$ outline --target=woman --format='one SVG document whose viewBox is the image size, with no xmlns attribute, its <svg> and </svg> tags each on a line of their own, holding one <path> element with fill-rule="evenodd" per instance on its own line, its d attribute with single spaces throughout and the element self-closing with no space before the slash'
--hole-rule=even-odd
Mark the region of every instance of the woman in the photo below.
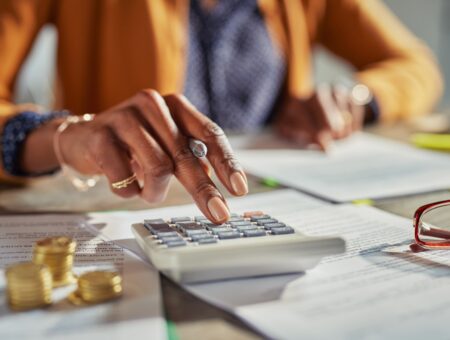
<svg viewBox="0 0 450 340">
<path fill-rule="evenodd" d="M 12 180 L 25 176 L 49 173 L 64 163 L 84 174 L 105 174 L 115 193 L 124 197 L 140 195 L 149 202 L 163 200 L 171 176 L 175 175 L 192 195 L 202 212 L 213 221 L 223 222 L 230 216 L 224 199 L 203 169 L 201 162 L 188 149 L 188 138 L 204 141 L 208 148 L 208 158 L 221 181 L 233 195 L 245 195 L 248 189 L 245 175 L 235 159 L 221 127 L 245 131 L 271 123 L 286 138 L 314 143 L 325 149 L 331 139 L 344 137 L 367 121 L 387 121 L 427 112 L 439 96 L 442 84 L 439 72 L 428 50 L 400 24 L 378 0 L 259 0 L 237 1 L 135 0 L 131 1 L 85 0 L 1 0 L 0 8 L 0 103 L 3 161 L 2 178 Z M 68 110 L 73 116 L 95 111 L 96 116 L 69 124 L 61 111 L 40 115 L 11 102 L 13 84 L 18 71 L 40 27 L 46 23 L 53 23 L 58 31 L 58 68 L 60 100 L 56 108 Z M 352 85 L 315 89 L 311 75 L 312 49 L 320 44 L 356 67 Z M 135 180 L 135 173 L 144 180 L 141 188 Z"/>
</svg>

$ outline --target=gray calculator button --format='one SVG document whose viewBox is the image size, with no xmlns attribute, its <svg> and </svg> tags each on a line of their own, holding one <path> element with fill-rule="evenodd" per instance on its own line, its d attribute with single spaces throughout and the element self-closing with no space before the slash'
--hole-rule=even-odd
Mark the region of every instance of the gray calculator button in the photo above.
<svg viewBox="0 0 450 340">
<path fill-rule="evenodd" d="M 193 242 L 196 242 L 202 239 L 206 239 L 213 238 L 215 237 L 208 233 L 205 233 L 201 234 L 195 234 L 190 236 Z"/>
<path fill-rule="evenodd" d="M 267 215 L 256 215 L 258 216 L 253 216 L 249 219 L 253 222 L 256 222 L 260 220 L 267 219 L 271 219 L 271 216 Z"/>
<path fill-rule="evenodd" d="M 233 231 L 228 227 L 221 227 L 219 228 L 215 228 L 211 229 L 212 233 L 216 235 L 218 235 L 220 233 Z"/>
<path fill-rule="evenodd" d="M 209 233 L 204 229 L 195 229 L 193 230 L 186 230 L 184 231 L 187 236 L 192 237 L 194 235 L 202 235 L 204 234 L 209 235 Z"/>
<path fill-rule="evenodd" d="M 275 223 L 279 221 L 275 219 L 262 219 L 257 221 L 257 224 L 262 226 L 269 223 Z"/>
<path fill-rule="evenodd" d="M 200 225 L 199 223 L 192 221 L 183 221 L 181 222 L 177 222 L 176 225 L 181 228 L 186 227 L 186 228 L 193 227 L 199 227 Z"/>
<path fill-rule="evenodd" d="M 178 236 L 178 233 L 174 231 L 158 231 L 157 230 L 156 235 L 161 238 L 162 237 L 169 237 Z"/>
<path fill-rule="evenodd" d="M 208 220 L 206 217 L 201 215 L 202 216 L 195 216 L 194 220 L 198 222 L 203 222 L 203 221 L 207 222 Z"/>
<path fill-rule="evenodd" d="M 163 219 L 159 218 L 157 219 L 146 219 L 144 220 L 144 224 L 149 224 L 147 225 L 155 224 L 159 224 L 166 223 Z"/>
<path fill-rule="evenodd" d="M 241 217 L 230 217 L 230 220 L 229 218 L 228 223 L 233 222 L 238 222 L 245 221 L 245 219 Z"/>
<path fill-rule="evenodd" d="M 243 231 L 245 237 L 254 237 L 265 236 L 267 235 L 265 231 L 260 229 L 252 229 L 254 230 L 249 230 Z"/>
<path fill-rule="evenodd" d="M 203 244 L 206 244 L 217 243 L 217 239 L 212 237 L 208 238 L 204 238 L 197 241 L 199 245 Z"/>
<path fill-rule="evenodd" d="M 186 245 L 186 241 L 182 240 L 176 240 L 178 241 L 173 241 L 165 243 L 168 247 L 173 247 L 184 246 Z"/>
<path fill-rule="evenodd" d="M 247 230 L 254 230 L 258 228 L 256 225 L 249 224 L 247 225 L 238 226 L 236 229 L 240 232 L 243 232 Z"/>
<path fill-rule="evenodd" d="M 224 232 L 219 232 L 218 235 L 220 239 L 231 239 L 240 238 L 240 233 L 237 231 L 222 231 Z"/>
<path fill-rule="evenodd" d="M 232 221 L 228 223 L 233 227 L 235 227 L 242 226 L 250 225 L 252 224 L 248 221 Z"/>
<path fill-rule="evenodd" d="M 278 228 L 285 227 L 287 226 L 283 223 L 276 222 L 274 223 L 268 223 L 264 224 L 264 228 L 268 230 L 269 230 L 273 228 Z"/>
<path fill-rule="evenodd" d="M 225 225 L 223 224 L 216 224 L 209 221 L 202 221 L 201 224 L 205 227 L 221 227 Z"/>
<path fill-rule="evenodd" d="M 178 236 L 163 236 L 158 238 L 164 243 L 170 242 L 174 241 L 183 240 L 180 236 L 176 235 Z"/>
<path fill-rule="evenodd" d="M 295 232 L 293 228 L 288 226 L 285 227 L 276 228 L 272 228 L 271 231 L 273 235 L 291 234 Z"/>
<path fill-rule="evenodd" d="M 212 224 L 204 227 L 207 227 L 205 228 L 211 231 L 216 230 L 216 229 L 220 230 L 224 228 L 228 228 L 229 227 L 225 224 L 217 225 Z"/>
<path fill-rule="evenodd" d="M 171 223 L 176 224 L 174 223 L 181 222 L 192 221 L 190 217 L 184 216 L 182 217 L 174 217 L 170 219 Z"/>
</svg>

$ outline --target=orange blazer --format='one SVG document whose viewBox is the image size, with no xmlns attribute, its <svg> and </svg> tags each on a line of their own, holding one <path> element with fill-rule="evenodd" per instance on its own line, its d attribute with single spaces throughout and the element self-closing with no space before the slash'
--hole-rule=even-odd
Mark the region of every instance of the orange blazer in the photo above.
<svg viewBox="0 0 450 340">
<path fill-rule="evenodd" d="M 101 111 L 131 96 L 142 88 L 153 88 L 164 94 L 182 91 L 185 74 L 188 37 L 189 0 L 0 0 L 0 130 L 7 118 L 23 110 L 11 101 L 16 76 L 40 28 L 47 23 L 55 24 L 58 32 L 57 62 L 59 99 L 56 108 L 65 108 L 76 114 Z M 441 75 L 430 51 L 401 24 L 379 0 L 259 0 L 259 6 L 275 45 L 283 52 L 287 63 L 287 73 L 281 110 L 294 98 L 301 98 L 310 95 L 314 87 L 312 76 L 312 55 L 314 46 L 321 45 L 354 66 L 356 78 L 370 87 L 378 100 L 383 121 L 390 121 L 403 117 L 427 113 L 442 93 Z"/>
</svg>

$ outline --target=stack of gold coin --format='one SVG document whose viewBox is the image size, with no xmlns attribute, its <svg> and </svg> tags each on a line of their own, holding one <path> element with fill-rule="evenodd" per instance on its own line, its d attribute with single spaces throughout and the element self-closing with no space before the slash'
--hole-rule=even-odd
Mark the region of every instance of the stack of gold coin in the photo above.
<svg viewBox="0 0 450 340">
<path fill-rule="evenodd" d="M 53 287 L 57 287 L 67 285 L 76 282 L 76 279 L 72 271 L 76 242 L 70 238 L 66 237 L 53 237 L 37 241 L 34 248 L 33 258 L 33 262 L 37 264 L 44 264 L 48 266 L 52 276 L 53 282 Z"/>
<path fill-rule="evenodd" d="M 78 280 L 78 289 L 69 296 L 69 300 L 73 303 L 78 305 L 83 304 L 92 304 L 99 303 L 120 297 L 122 294 L 122 279 L 119 273 L 107 271 L 93 271 L 81 275 Z"/>
<path fill-rule="evenodd" d="M 6 273 L 8 302 L 11 308 L 15 310 L 23 310 L 37 308 L 46 306 L 52 304 L 52 279 L 50 271 L 47 266 L 28 262 L 13 265 L 7 268 Z"/>
</svg>

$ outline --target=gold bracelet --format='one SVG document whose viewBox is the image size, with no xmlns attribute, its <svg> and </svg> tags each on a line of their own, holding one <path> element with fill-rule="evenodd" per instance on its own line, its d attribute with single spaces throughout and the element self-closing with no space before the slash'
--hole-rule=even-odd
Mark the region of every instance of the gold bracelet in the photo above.
<svg viewBox="0 0 450 340">
<path fill-rule="evenodd" d="M 75 188 L 80 192 L 85 192 L 92 188 L 96 185 L 100 178 L 101 177 L 97 175 L 93 176 L 86 176 L 78 172 L 66 164 L 62 155 L 60 147 L 60 135 L 66 130 L 69 125 L 81 122 L 85 122 L 92 121 L 96 115 L 87 113 L 81 116 L 69 115 L 58 127 L 54 135 L 53 141 L 53 145 L 56 157 L 61 166 L 61 169 L 63 173 L 70 181 Z"/>
</svg>

